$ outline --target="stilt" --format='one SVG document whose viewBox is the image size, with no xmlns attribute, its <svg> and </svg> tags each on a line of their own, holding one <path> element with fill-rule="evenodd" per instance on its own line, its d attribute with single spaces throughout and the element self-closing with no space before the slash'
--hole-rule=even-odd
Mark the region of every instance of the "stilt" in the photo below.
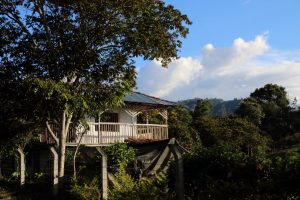
<svg viewBox="0 0 300 200">
<path fill-rule="evenodd" d="M 102 184 L 102 191 L 101 195 L 103 200 L 107 200 L 108 198 L 108 182 L 107 165 L 107 156 L 103 150 L 99 147 L 96 147 L 97 151 L 101 154 L 101 166 L 102 170 L 101 168 L 102 174 L 101 172 Z"/>
<path fill-rule="evenodd" d="M 184 200 L 184 172 L 182 155 L 179 150 L 175 144 L 176 142 L 175 138 L 171 138 L 169 144 L 170 149 L 174 156 L 176 164 L 176 176 L 175 180 L 176 194 L 176 199 L 179 200 Z"/>
<path fill-rule="evenodd" d="M 19 164 L 20 180 L 20 186 L 23 186 L 25 183 L 25 156 L 23 150 L 20 148 L 17 149 L 17 150 L 19 154 Z"/>
<path fill-rule="evenodd" d="M 52 171 L 53 175 L 53 195 L 57 195 L 58 193 L 58 179 L 59 181 L 58 176 L 58 155 L 54 147 L 50 147 L 50 150 L 52 154 L 53 158 L 53 173 Z"/>
</svg>

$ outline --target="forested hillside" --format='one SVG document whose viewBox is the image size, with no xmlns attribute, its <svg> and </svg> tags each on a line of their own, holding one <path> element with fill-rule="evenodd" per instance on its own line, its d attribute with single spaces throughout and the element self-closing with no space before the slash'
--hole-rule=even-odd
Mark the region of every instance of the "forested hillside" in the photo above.
<svg viewBox="0 0 300 200">
<path fill-rule="evenodd" d="M 206 98 L 205 100 L 209 101 L 211 103 L 212 107 L 211 111 L 213 116 L 218 116 L 222 117 L 226 116 L 233 115 L 235 111 L 238 107 L 242 100 L 243 99 L 225 100 L 217 98 Z M 185 106 L 189 109 L 192 110 L 196 107 L 197 101 L 201 98 L 193 98 L 195 99 L 190 99 L 179 101 L 180 104 Z"/>
<path fill-rule="evenodd" d="M 300 125 L 300 108 L 295 100 L 290 102 L 284 87 L 274 84 L 268 84 L 263 87 L 255 89 L 246 99 L 226 102 L 219 99 L 192 99 L 180 102 L 186 106 L 179 106 L 169 111 L 169 132 L 171 137 L 175 137 L 183 145 L 192 152 L 184 156 L 184 173 L 185 195 L 191 199 L 215 199 L 219 200 L 228 199 L 299 199 L 300 157 L 299 141 Z M 239 102 L 234 116 L 212 116 L 212 109 L 228 105 Z M 169 182 L 174 182 L 174 170 L 169 175 Z"/>
</svg>

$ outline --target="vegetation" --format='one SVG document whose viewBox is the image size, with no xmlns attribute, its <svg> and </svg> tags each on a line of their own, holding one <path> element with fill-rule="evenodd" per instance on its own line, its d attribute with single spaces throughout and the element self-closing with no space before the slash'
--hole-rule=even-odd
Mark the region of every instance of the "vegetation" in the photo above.
<svg viewBox="0 0 300 200">
<path fill-rule="evenodd" d="M 272 157 L 262 157 L 250 156 L 240 151 L 224 146 L 215 146 L 208 149 L 202 149 L 194 152 L 188 155 L 184 158 L 185 178 L 185 194 L 188 199 L 299 199 L 299 177 L 300 151 Z"/>
<path fill-rule="evenodd" d="M 116 175 L 119 184 L 113 188 L 110 192 L 110 199 L 117 200 L 129 200 L 133 199 L 142 200 L 147 199 L 160 200 L 169 199 L 167 177 L 162 173 L 157 174 L 154 176 L 146 178 L 147 177 L 140 177 L 136 180 L 134 179 L 123 170 L 119 170 L 119 171 Z"/>
<path fill-rule="evenodd" d="M 20 129 L 24 130 L 25 135 L 31 134 L 36 127 L 46 127 L 56 143 L 59 151 L 59 177 L 64 177 L 66 140 L 68 132 L 71 126 L 76 127 L 79 123 L 84 124 L 85 115 L 97 115 L 108 107 L 120 105 L 123 96 L 132 90 L 135 85 L 135 79 L 134 58 L 139 57 L 150 60 L 159 59 L 165 67 L 177 54 L 178 50 L 181 46 L 180 38 L 185 37 L 189 30 L 184 26 L 190 23 L 189 19 L 172 6 L 167 5 L 162 1 L 143 0 L 117 1 L 112 0 L 72 1 L 55 1 L 51 0 L 37 1 L 27 0 L 21 1 L 13 0 L 2 0 L 0 7 L 0 100 L 3 104 L 1 108 L 0 127 L 1 133 L 6 139 L 13 135 L 23 134 Z M 56 136 L 51 126 L 56 123 L 58 129 Z"/>
<path fill-rule="evenodd" d="M 198 132 L 203 145 L 192 149 L 192 151 L 184 156 L 185 195 L 186 199 L 299 199 L 300 195 L 299 191 L 300 169 L 299 111 L 300 110 L 295 101 L 291 104 L 288 99 L 284 88 L 274 84 L 268 84 L 263 87 L 256 89 L 249 97 L 244 99 L 236 109 L 236 116 L 218 117 L 210 115 L 208 101 L 202 100 L 198 100 L 194 111 L 189 111 L 185 112 L 193 120 L 186 123 Z M 169 180 L 170 194 L 174 189 L 174 164 L 169 171 Z"/>
<path fill-rule="evenodd" d="M 259 89 L 243 100 L 237 109 L 235 116 L 217 117 L 211 115 L 211 104 L 205 100 L 199 100 L 193 112 L 182 106 L 173 107 L 169 111 L 169 132 L 171 137 L 176 137 L 181 144 L 191 151 L 183 156 L 185 195 L 185 199 L 299 199 L 300 159 L 299 127 L 300 111 L 295 102 L 290 105 L 283 87 L 269 84 Z M 176 197 L 175 184 L 175 165 L 171 164 L 168 173 L 160 173 L 150 177 L 145 177 L 133 170 L 129 170 L 135 158 L 136 150 L 124 144 L 117 144 L 105 149 L 109 159 L 109 171 L 115 178 L 115 182 L 110 188 L 110 199 L 172 199 Z M 94 161 L 94 164 L 81 163 L 79 175 L 71 180 L 69 189 L 61 196 L 82 199 L 100 199 L 99 180 L 99 174 L 91 173 L 94 166 L 99 166 L 99 158 L 90 157 L 90 153 L 85 155 L 83 147 L 79 153 L 80 157 Z M 11 178 L 0 181 L 1 190 L 5 196 L 29 195 L 33 191 L 37 191 L 38 185 L 37 183 L 45 178 L 42 174 L 37 174 L 28 187 L 20 192 L 14 192 L 16 178 L 19 174 L 13 173 Z M 72 162 L 72 155 L 68 152 L 67 161 Z M 153 112 L 154 116 L 150 116 L 150 120 L 156 120 L 157 113 Z M 2 151 L 2 155 L 9 155 L 6 151 Z M 276 125 L 273 120 L 281 123 Z"/>
<path fill-rule="evenodd" d="M 110 168 L 113 173 L 116 173 L 120 170 L 118 169 L 122 169 L 127 166 L 135 160 L 136 154 L 135 149 L 126 145 L 127 144 L 121 143 L 117 143 L 112 146 L 108 147 L 106 147 L 105 151 L 108 157 L 108 164 Z"/>
<path fill-rule="evenodd" d="M 109 107 L 121 105 L 123 96 L 134 88 L 136 75 L 134 59 L 138 57 L 150 60 L 159 59 L 164 67 L 176 56 L 181 45 L 180 39 L 188 34 L 186 26 L 191 23 L 187 17 L 173 7 L 161 1 L 145 0 L 126 0 L 56 1 L 50 0 L 36 1 L 2 0 L 0 7 L 0 187 L 0 198 L 54 199 L 49 189 L 51 183 L 43 172 L 35 174 L 20 191 L 17 182 L 20 173 L 13 171 L 7 177 L 3 176 L 1 166 L 7 158 L 13 158 L 17 148 L 25 149 L 37 139 L 42 130 L 46 128 L 55 142 L 55 146 L 59 151 L 59 175 L 61 184 L 65 175 L 65 167 L 71 167 L 73 152 L 66 150 L 66 137 L 69 130 L 85 123 L 85 116 L 90 115 L 97 116 L 102 111 Z M 248 98 L 241 100 L 224 101 L 220 99 L 193 99 L 182 101 L 189 109 L 181 105 L 169 109 L 169 135 L 176 138 L 183 146 L 191 151 L 183 156 L 185 195 L 186 199 L 300 199 L 300 109 L 297 104 L 297 100 L 290 102 L 284 87 L 274 84 L 268 84 L 251 92 Z M 168 173 L 159 173 L 153 176 L 147 177 L 128 169 L 134 160 L 136 151 L 125 144 L 117 144 L 105 149 L 109 159 L 109 171 L 117 181 L 110 189 L 110 199 L 172 199 L 176 195 L 174 189 L 174 164 L 171 164 Z M 67 185 L 59 194 L 62 199 L 100 199 L 100 175 L 94 166 L 99 166 L 99 158 L 82 148 L 78 156 L 86 161 L 79 164 L 78 176 L 64 181 Z M 153 122 L 160 122 L 154 110 L 151 116 L 146 118 Z M 57 130 L 51 127 L 56 124 Z"/>
<path fill-rule="evenodd" d="M 193 98 L 195 99 L 190 99 L 179 101 L 180 104 L 186 106 L 189 110 L 193 111 L 195 108 L 198 100 L 203 101 L 208 101 L 212 105 L 211 114 L 211 115 L 220 117 L 224 117 L 235 114 L 235 111 L 238 107 L 242 100 L 241 99 L 227 100 L 220 99 L 216 98 L 205 99 L 197 98 Z"/>
<path fill-rule="evenodd" d="M 189 110 L 182 106 L 177 106 L 175 107 L 170 109 L 168 114 L 169 134 L 170 137 L 174 137 L 184 146 L 189 149 L 193 148 L 198 147 L 201 145 L 201 141 L 200 136 L 196 129 L 194 129 L 192 125 L 193 121 L 192 115 L 191 115 Z"/>
</svg>

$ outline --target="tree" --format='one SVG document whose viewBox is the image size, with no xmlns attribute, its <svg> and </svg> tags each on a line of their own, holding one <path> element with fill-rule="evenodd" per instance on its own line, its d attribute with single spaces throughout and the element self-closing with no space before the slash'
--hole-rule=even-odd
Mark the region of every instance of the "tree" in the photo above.
<svg viewBox="0 0 300 200">
<path fill-rule="evenodd" d="M 266 84 L 264 87 L 256 89 L 253 93 L 250 94 L 250 98 L 251 97 L 255 98 L 258 102 L 264 105 L 267 104 L 273 103 L 280 108 L 284 109 L 288 108 L 289 104 L 289 101 L 287 97 L 287 94 L 284 87 L 280 86 L 276 84 Z"/>
<path fill-rule="evenodd" d="M 179 141 L 181 145 L 182 145 L 189 149 L 192 148 L 197 147 L 201 145 L 201 141 L 199 135 L 199 133 L 193 128 L 192 123 L 193 121 L 191 113 L 186 107 L 179 105 L 170 109 L 169 108 L 168 114 L 169 134 L 170 137 L 175 137 L 177 141 Z"/>
<path fill-rule="evenodd" d="M 292 131 L 288 120 L 288 116 L 291 109 L 289 105 L 289 101 L 284 87 L 274 84 L 266 84 L 264 87 L 256 89 L 253 93 L 250 94 L 250 97 L 254 98 L 261 106 L 265 117 L 262 118 L 261 129 L 271 135 L 273 139 L 277 140 Z"/>
<path fill-rule="evenodd" d="M 187 16 L 183 15 L 171 5 L 165 5 L 163 1 L 143 0 L 93 0 L 89 1 L 83 0 L 63 1 L 49 0 L 2 0 L 0 7 L 0 75 L 1 81 L 9 91 L 13 81 L 24 90 L 18 97 L 27 100 L 33 111 L 23 113 L 26 121 L 33 112 L 38 118 L 35 123 L 42 123 L 46 125 L 49 132 L 55 140 L 59 150 L 59 178 L 64 176 L 65 151 L 67 134 L 71 124 L 75 127 L 83 120 L 87 114 L 96 114 L 108 107 L 120 105 L 122 97 L 135 86 L 135 79 L 134 58 L 139 57 L 150 60 L 160 59 L 164 67 L 173 59 L 177 57 L 177 52 L 181 45 L 179 38 L 187 36 L 188 30 L 185 25 L 190 23 Z M 51 122 L 57 124 L 59 128 L 58 135 L 55 135 L 50 126 Z M 19 104 L 13 100 L 12 105 Z"/>
<path fill-rule="evenodd" d="M 239 106 L 236 111 L 236 114 L 241 117 L 245 117 L 246 118 L 253 123 L 258 126 L 261 124 L 261 121 L 264 116 L 264 114 L 262 108 L 262 107 L 255 98 L 251 97 L 244 99 Z"/>
<path fill-rule="evenodd" d="M 250 155 L 257 155 L 264 154 L 268 148 L 267 143 L 268 141 L 266 137 L 260 134 L 259 128 L 250 122 L 246 119 L 242 118 L 228 118 L 230 117 L 222 118 L 212 118 L 206 117 L 199 120 L 194 124 L 195 128 L 199 131 L 202 143 L 206 147 L 211 147 L 217 145 L 223 145 L 228 146 L 233 149 L 239 149 Z"/>
<path fill-rule="evenodd" d="M 196 105 L 196 106 L 193 113 L 193 119 L 196 120 L 199 118 L 209 116 L 211 115 L 212 105 L 208 100 L 198 99 Z"/>
</svg>

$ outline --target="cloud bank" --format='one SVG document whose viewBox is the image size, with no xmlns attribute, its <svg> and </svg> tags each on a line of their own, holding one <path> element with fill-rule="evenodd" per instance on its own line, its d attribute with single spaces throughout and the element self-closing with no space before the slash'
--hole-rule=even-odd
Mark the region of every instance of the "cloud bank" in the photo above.
<svg viewBox="0 0 300 200">
<path fill-rule="evenodd" d="M 183 57 L 170 63 L 169 68 L 162 68 L 159 61 L 152 61 L 149 65 L 141 67 L 139 70 L 137 84 L 138 90 L 158 97 L 166 98 L 172 100 L 177 100 L 197 97 L 206 98 L 211 98 L 215 97 L 219 98 L 228 99 L 247 97 L 253 91 L 257 88 L 262 87 L 268 83 L 274 83 L 284 86 L 289 94 L 290 99 L 296 97 L 300 100 L 300 52 L 284 52 L 273 50 L 267 41 L 268 35 L 266 34 L 256 36 L 253 40 L 247 41 L 241 38 L 235 39 L 230 47 L 218 48 L 212 44 L 208 44 L 203 47 L 201 53 L 198 58 L 187 57 Z"/>
</svg>

